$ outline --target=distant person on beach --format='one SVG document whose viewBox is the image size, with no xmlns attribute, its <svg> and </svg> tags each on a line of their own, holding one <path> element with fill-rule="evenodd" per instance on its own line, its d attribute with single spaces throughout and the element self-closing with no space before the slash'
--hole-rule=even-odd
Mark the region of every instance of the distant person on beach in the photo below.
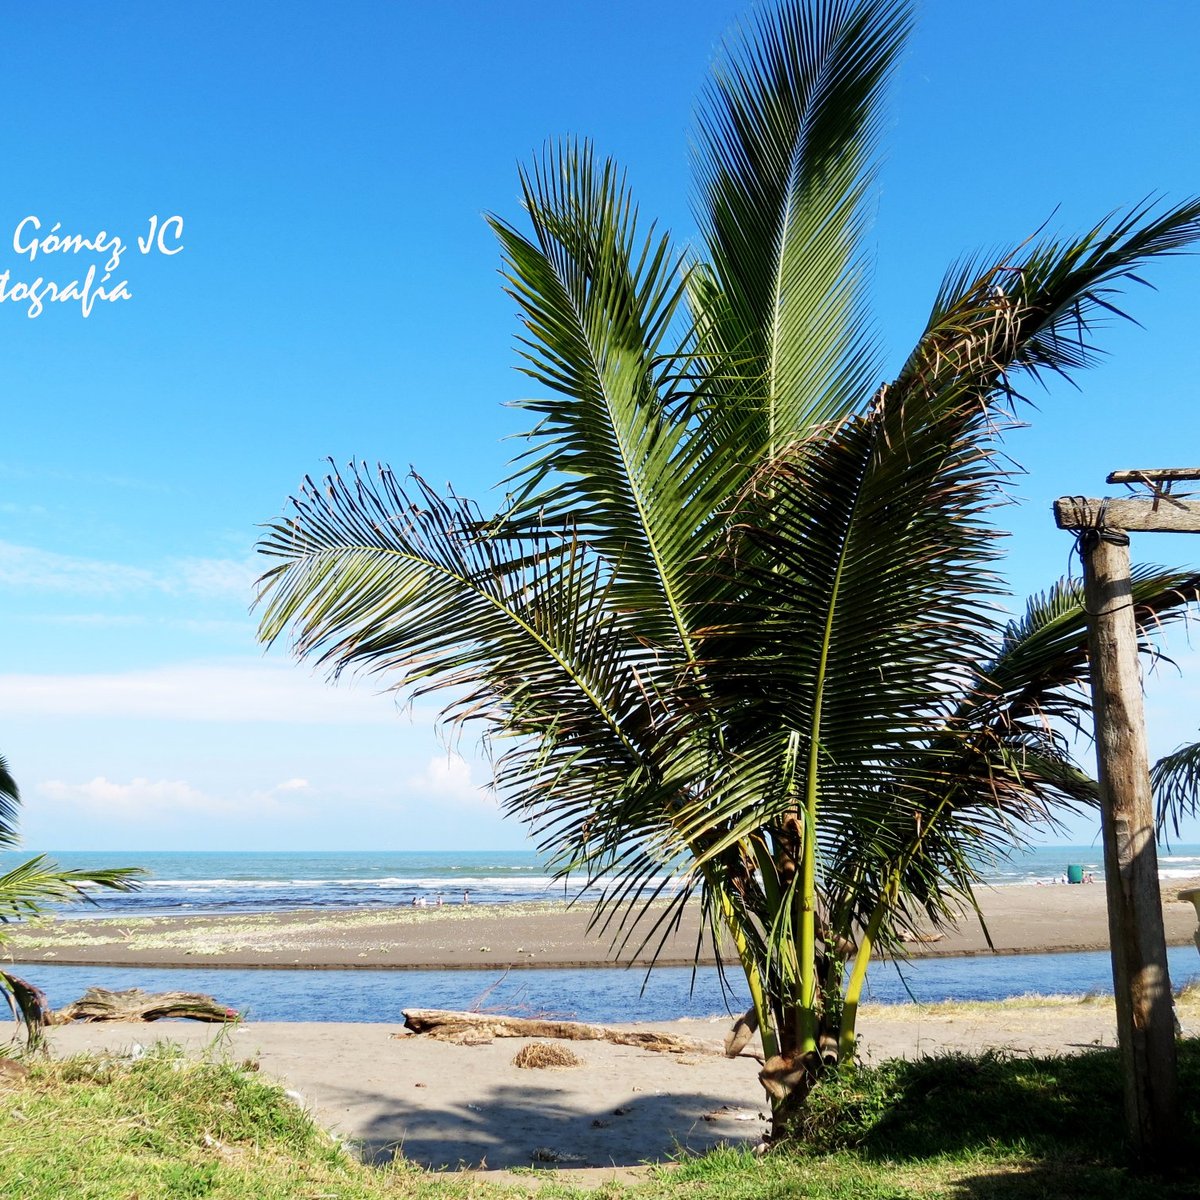
<svg viewBox="0 0 1200 1200">
<path fill-rule="evenodd" d="M 463 897 L 463 905 L 470 905 L 469 894 L 469 890 L 464 890 Z"/>
</svg>

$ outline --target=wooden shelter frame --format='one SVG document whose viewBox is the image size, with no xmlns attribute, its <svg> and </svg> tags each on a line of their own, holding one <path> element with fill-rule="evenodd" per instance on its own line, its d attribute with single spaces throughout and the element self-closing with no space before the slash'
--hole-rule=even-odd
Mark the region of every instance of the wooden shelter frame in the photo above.
<svg viewBox="0 0 1200 1200">
<path fill-rule="evenodd" d="M 1200 468 L 1115 470 L 1106 481 L 1148 489 L 1151 495 L 1114 499 L 1062 497 L 1053 504 L 1057 525 L 1077 534 L 1083 568 L 1108 914 L 1119 1040 L 1123 1067 L 1127 1127 L 1136 1150 L 1160 1162 L 1176 1154 L 1181 1124 L 1176 1051 L 1176 1026 L 1163 923 L 1136 622 L 1130 582 L 1130 532 L 1200 532 L 1200 502 L 1172 492 L 1175 483 L 1200 480 Z"/>
</svg>

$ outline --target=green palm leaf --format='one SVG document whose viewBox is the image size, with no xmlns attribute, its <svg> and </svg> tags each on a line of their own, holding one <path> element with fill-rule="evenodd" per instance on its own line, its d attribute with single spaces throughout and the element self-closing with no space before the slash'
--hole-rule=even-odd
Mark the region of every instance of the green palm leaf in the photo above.
<svg viewBox="0 0 1200 1200">
<path fill-rule="evenodd" d="M 1180 834 L 1182 821 L 1186 817 L 1200 815 L 1200 743 L 1191 743 L 1178 748 L 1156 762 L 1151 771 L 1152 790 L 1157 802 L 1156 824 L 1159 831 L 1163 832 L 1171 825 L 1177 838 Z"/>
<path fill-rule="evenodd" d="M 19 790 L 4 758 L 0 756 L 0 848 L 14 846 L 18 840 L 16 829 L 19 804 Z"/>
<path fill-rule="evenodd" d="M 98 888 L 121 891 L 135 891 L 140 886 L 139 879 L 145 873 L 136 868 L 83 869 L 61 870 L 44 855 L 39 855 L 0 874 L 0 923 L 8 923 L 40 915 L 46 903 L 57 903 L 93 899 L 92 892 Z"/>
<path fill-rule="evenodd" d="M 719 58 L 700 116 L 695 163 L 701 224 L 707 253 L 703 307 L 704 350 L 724 365 L 720 398 L 732 462 L 751 463 L 820 422 L 840 418 L 863 403 L 876 372 L 862 304 L 863 254 L 861 246 L 876 142 L 882 117 L 879 94 L 898 58 L 909 24 L 909 5 L 888 0 L 854 4 L 835 1 L 815 4 L 786 3 L 753 23 Z"/>
</svg>

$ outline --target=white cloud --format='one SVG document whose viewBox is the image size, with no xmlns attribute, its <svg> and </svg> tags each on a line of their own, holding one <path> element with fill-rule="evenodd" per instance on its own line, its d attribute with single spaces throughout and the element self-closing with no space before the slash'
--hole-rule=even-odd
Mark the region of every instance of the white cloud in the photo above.
<svg viewBox="0 0 1200 1200">
<path fill-rule="evenodd" d="M 88 613 L 59 614 L 38 613 L 22 617 L 26 621 L 31 621 L 41 625 L 87 628 L 132 628 L 148 625 L 148 618 L 138 614 Z"/>
<path fill-rule="evenodd" d="M 188 664 L 105 674 L 0 674 L 0 717 L 65 716 L 248 722 L 275 721 L 330 724 L 396 722 L 398 709 L 390 694 L 377 694 L 370 685 L 330 684 L 294 664 L 262 660 L 228 664 Z"/>
<path fill-rule="evenodd" d="M 308 781 L 301 778 L 286 779 L 268 789 L 237 793 L 223 791 L 219 797 L 180 779 L 150 779 L 138 777 L 124 783 L 100 775 L 79 784 L 53 778 L 39 783 L 33 788 L 39 798 L 59 806 L 68 805 L 86 815 L 107 817 L 114 822 L 148 819 L 164 816 L 262 817 L 290 812 L 293 799 L 311 791 Z"/>
<path fill-rule="evenodd" d="M 253 558 L 213 558 L 191 557 L 166 560 L 152 567 L 137 567 L 105 560 L 61 554 L 52 551 L 0 541 L 0 587 L 105 596 L 132 593 L 186 594 L 212 598 L 236 598 L 248 604 L 254 599 L 254 583 L 263 566 Z"/>
<path fill-rule="evenodd" d="M 262 573 L 266 563 L 249 559 L 202 558 L 186 558 L 171 561 L 164 570 L 165 577 L 179 581 L 176 585 L 191 593 L 204 596 L 223 596 L 239 598 L 249 604 L 255 596 L 255 581 Z"/>
<path fill-rule="evenodd" d="M 0 585 L 25 590 L 33 589 L 106 595 L 161 586 L 150 571 L 112 562 L 65 555 L 0 541 Z"/>
<path fill-rule="evenodd" d="M 474 782 L 472 776 L 472 766 L 458 754 L 443 754 L 429 759 L 422 773 L 411 776 L 406 780 L 406 788 L 417 796 L 466 805 L 479 805 L 493 810 L 497 808 L 497 802 L 491 790 Z"/>
<path fill-rule="evenodd" d="M 61 780 L 47 780 L 38 784 L 36 790 L 43 797 L 53 802 L 77 807 L 92 813 L 106 814 L 115 819 L 127 819 L 134 816 L 183 811 L 227 815 L 235 808 L 227 801 L 215 799 L 182 780 L 154 780 L 136 778 L 127 783 L 113 782 L 102 775 L 82 783 L 71 784 Z"/>
</svg>

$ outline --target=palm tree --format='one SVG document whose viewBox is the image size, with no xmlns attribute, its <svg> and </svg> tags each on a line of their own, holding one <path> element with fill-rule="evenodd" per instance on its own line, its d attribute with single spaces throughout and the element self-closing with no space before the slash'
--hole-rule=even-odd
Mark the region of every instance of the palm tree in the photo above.
<svg viewBox="0 0 1200 1200">
<path fill-rule="evenodd" d="M 136 890 L 142 870 L 135 868 L 118 868 L 87 870 L 61 870 L 41 854 L 0 874 L 0 925 L 43 914 L 46 903 L 91 899 L 90 889 L 101 888 L 124 891 Z M 35 1038 L 48 1013 L 45 997 L 39 989 L 9 971 L 0 970 L 0 992 L 31 1038 Z M 16 828 L 20 800 L 19 790 L 4 758 L 0 756 L 0 851 L 14 848 L 18 843 Z"/>
<path fill-rule="evenodd" d="M 1086 626 L 1079 588 L 1059 583 L 1006 624 L 992 510 L 1006 498 L 996 442 L 1021 402 L 1019 379 L 1071 373 L 1091 362 L 1096 321 L 1114 312 L 1114 292 L 1149 257 L 1176 252 L 1200 234 L 1200 203 L 1156 214 L 1144 206 L 1071 240 L 1041 239 L 949 272 L 922 337 L 891 383 L 883 385 L 863 299 L 865 205 L 871 189 L 880 95 L 910 24 L 904 0 L 785 0 L 720 58 L 700 118 L 695 159 L 701 245 L 687 252 L 641 221 L 621 171 L 581 143 L 552 147 L 521 177 L 529 232 L 495 217 L 509 291 L 522 313 L 521 366 L 543 394 L 522 404 L 535 418 L 499 513 L 362 466 L 305 485 L 259 547 L 276 561 L 264 576 L 263 640 L 292 632 L 295 650 L 328 666 L 379 672 L 411 696 L 446 689 L 446 721 L 478 724 L 497 753 L 494 781 L 509 811 L 528 821 L 560 871 L 606 882 L 600 914 L 622 947 L 653 945 L 697 894 L 719 945 L 732 947 L 753 1001 L 733 1044 L 760 1030 L 778 1134 L 826 1063 L 853 1056 L 857 1002 L 872 953 L 895 952 L 920 916 L 940 923 L 971 907 L 980 864 L 1011 845 L 1023 823 L 1093 800 L 1096 786 L 1067 753 L 1086 677 Z M 1197 592 L 1190 572 L 1142 570 L 1135 597 L 1148 624 L 1168 622 Z M 669 905 L 648 907 L 668 874 L 684 884 Z"/>
</svg>

